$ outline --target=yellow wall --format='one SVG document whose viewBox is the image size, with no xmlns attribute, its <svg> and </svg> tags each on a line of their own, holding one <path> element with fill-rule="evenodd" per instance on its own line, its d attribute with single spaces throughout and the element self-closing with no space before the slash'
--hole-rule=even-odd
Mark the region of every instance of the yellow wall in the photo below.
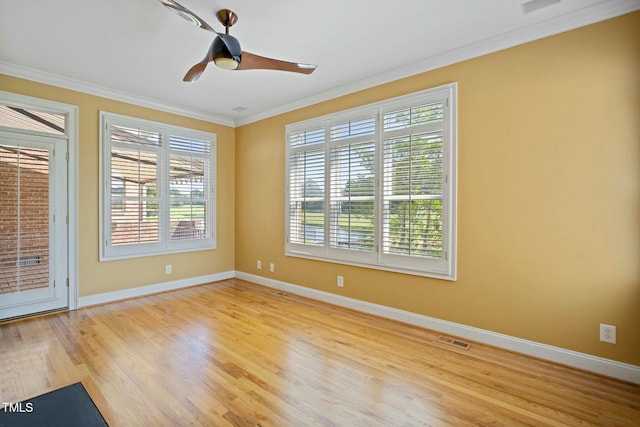
<svg viewBox="0 0 640 427">
<path fill-rule="evenodd" d="M 640 366 L 640 13 L 635 13 L 373 88 L 238 128 L 236 132 L 236 270 L 506 334 Z M 286 124 L 455 81 L 459 86 L 459 108 L 458 281 L 451 282 L 284 256 L 284 128 Z M 618 345 L 599 342 L 599 322 L 617 325 Z M 275 273 L 256 269 L 256 259 L 277 264 Z M 345 288 L 336 288 L 337 274 L 344 275 Z"/>
<path fill-rule="evenodd" d="M 2 75 L 0 75 L 0 90 L 76 105 L 79 107 L 79 135 L 78 150 L 79 166 L 78 271 L 79 296 L 83 296 L 211 274 L 232 271 L 234 267 L 234 216 L 235 132 L 233 128 L 192 119 L 99 97 Z M 105 111 L 211 132 L 217 134 L 217 250 L 192 252 L 105 262 L 99 262 L 99 111 Z M 164 265 L 172 263 L 172 275 L 165 275 Z"/>
</svg>

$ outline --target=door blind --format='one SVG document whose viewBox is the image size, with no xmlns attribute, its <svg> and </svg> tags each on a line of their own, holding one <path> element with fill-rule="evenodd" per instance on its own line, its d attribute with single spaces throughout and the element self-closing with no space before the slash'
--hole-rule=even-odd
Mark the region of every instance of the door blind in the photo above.
<svg viewBox="0 0 640 427">
<path fill-rule="evenodd" d="M 0 295 L 49 287 L 49 151 L 45 149 L 26 148 L 18 146 L 0 145 Z"/>
</svg>

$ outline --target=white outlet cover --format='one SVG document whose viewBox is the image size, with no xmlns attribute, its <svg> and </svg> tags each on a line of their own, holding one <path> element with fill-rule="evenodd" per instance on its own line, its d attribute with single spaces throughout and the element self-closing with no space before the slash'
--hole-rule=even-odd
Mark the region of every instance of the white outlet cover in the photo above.
<svg viewBox="0 0 640 427">
<path fill-rule="evenodd" d="M 613 344 L 616 344 L 617 339 L 616 334 L 616 327 L 612 325 L 600 324 L 600 341 Z"/>
</svg>

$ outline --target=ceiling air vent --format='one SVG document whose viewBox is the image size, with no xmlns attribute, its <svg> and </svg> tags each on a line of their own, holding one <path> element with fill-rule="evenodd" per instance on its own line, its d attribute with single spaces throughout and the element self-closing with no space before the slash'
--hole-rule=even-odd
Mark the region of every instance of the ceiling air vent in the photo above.
<svg viewBox="0 0 640 427">
<path fill-rule="evenodd" d="M 560 2 L 562 0 L 533 0 L 522 4 L 523 13 L 526 14 L 548 7 L 552 5 Z"/>
<path fill-rule="evenodd" d="M 468 350 L 471 346 L 472 345 L 468 343 L 455 338 L 444 336 L 439 336 L 433 341 L 440 344 L 444 344 L 450 346 L 456 347 L 464 350 Z"/>
</svg>

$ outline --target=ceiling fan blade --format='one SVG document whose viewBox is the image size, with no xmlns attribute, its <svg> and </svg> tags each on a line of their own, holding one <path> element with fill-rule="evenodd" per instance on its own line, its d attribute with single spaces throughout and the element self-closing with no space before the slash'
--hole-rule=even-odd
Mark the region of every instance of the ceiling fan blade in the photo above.
<svg viewBox="0 0 640 427">
<path fill-rule="evenodd" d="M 212 32 L 218 34 L 213 28 L 202 19 L 197 16 L 197 15 L 178 3 L 172 0 L 158 0 L 165 6 L 181 17 L 191 22 L 197 26 L 201 28 Z"/>
<path fill-rule="evenodd" d="M 196 64 L 189 69 L 185 75 L 183 79 L 184 82 L 194 82 L 199 78 L 206 68 L 209 61 L 207 57 L 200 62 Z"/>
<path fill-rule="evenodd" d="M 242 53 L 241 60 L 238 70 L 259 69 L 267 69 L 285 71 L 307 74 L 311 74 L 317 67 L 316 65 L 297 63 L 284 61 L 260 56 L 243 51 Z"/>
</svg>

